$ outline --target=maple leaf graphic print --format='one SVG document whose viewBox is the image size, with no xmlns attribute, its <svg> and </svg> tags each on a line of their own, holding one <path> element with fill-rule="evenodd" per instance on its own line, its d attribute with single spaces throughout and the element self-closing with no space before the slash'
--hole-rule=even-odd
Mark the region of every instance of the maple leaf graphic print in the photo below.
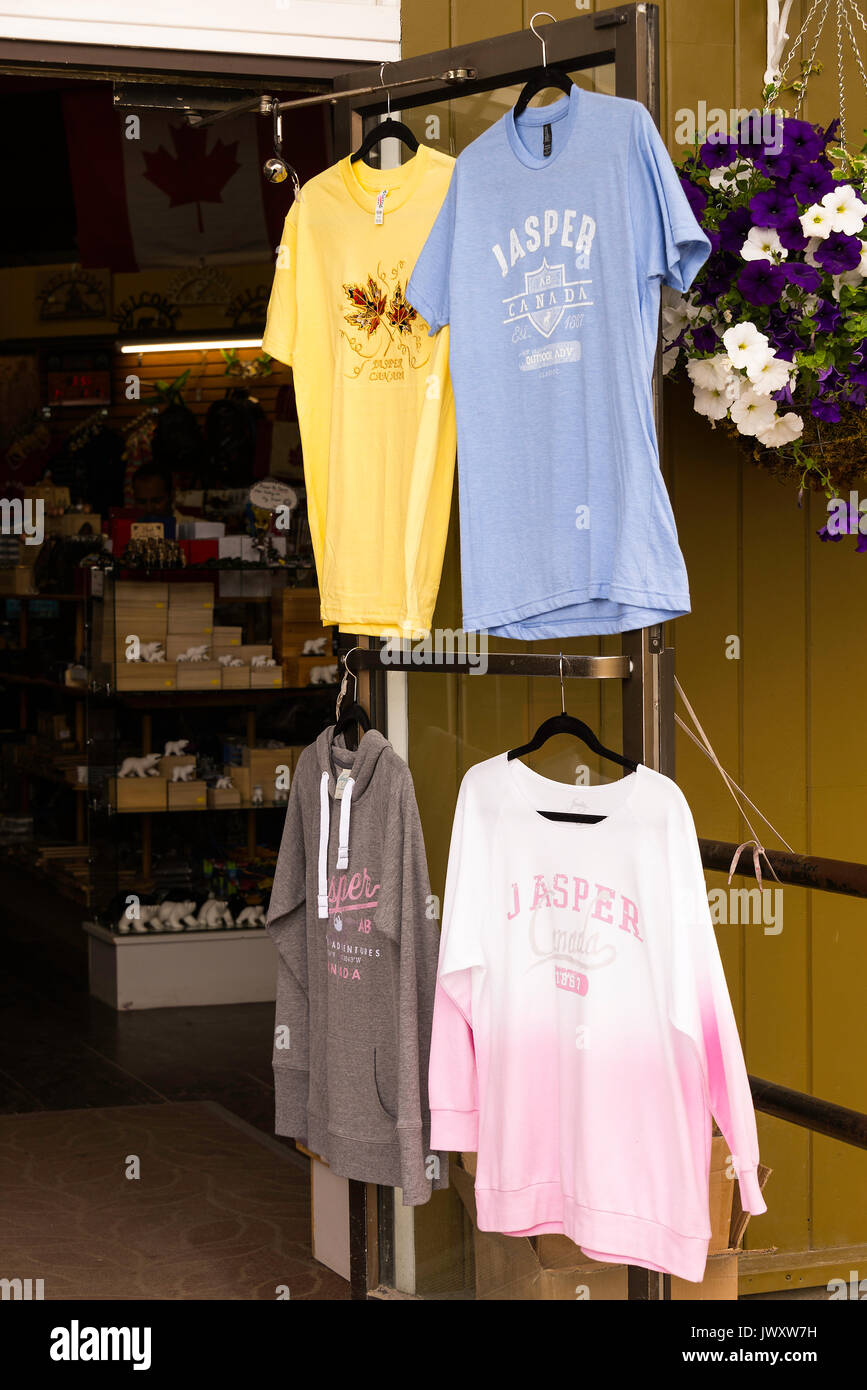
<svg viewBox="0 0 867 1390">
<path fill-rule="evenodd" d="M 409 335 L 412 331 L 413 325 L 418 318 L 417 310 L 406 300 L 404 290 L 399 281 L 392 295 L 391 303 L 387 315 L 388 321 L 401 333 Z"/>
<path fill-rule="evenodd" d="M 387 294 L 372 275 L 368 275 L 366 286 L 344 284 L 343 288 L 347 298 L 357 312 L 345 315 L 346 321 L 365 332 L 371 337 L 381 324 L 387 300 Z"/>
<path fill-rule="evenodd" d="M 222 203 L 224 188 L 241 167 L 237 157 L 238 141 L 227 144 L 218 138 L 208 150 L 209 131 L 170 125 L 170 134 L 176 152 L 172 155 L 162 144 L 155 150 L 143 150 L 145 170 L 144 177 L 167 195 L 171 208 L 192 203 L 196 206 L 199 233 L 204 233 L 203 203 Z"/>
</svg>

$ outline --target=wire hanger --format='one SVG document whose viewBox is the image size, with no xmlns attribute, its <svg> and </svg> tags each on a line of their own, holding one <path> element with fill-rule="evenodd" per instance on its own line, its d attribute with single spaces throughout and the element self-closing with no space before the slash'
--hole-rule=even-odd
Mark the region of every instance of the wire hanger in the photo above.
<svg viewBox="0 0 867 1390">
<path fill-rule="evenodd" d="M 532 97 L 549 88 L 556 87 L 568 95 L 574 86 L 573 81 L 567 72 L 555 67 L 549 67 L 547 60 L 547 44 L 545 38 L 536 30 L 535 21 L 541 17 L 547 17 L 556 23 L 555 17 L 549 12 L 535 12 L 530 21 L 530 29 L 541 45 L 542 53 L 542 65 L 529 79 L 519 96 L 514 109 L 514 118 L 517 119 L 527 107 Z"/>
<path fill-rule="evenodd" d="M 637 764 L 624 756 L 603 746 L 586 722 L 566 713 L 563 656 L 561 652 L 559 660 L 559 674 L 561 694 L 561 712 L 545 720 L 538 728 L 529 742 L 508 752 L 507 759 L 512 760 L 537 750 L 550 738 L 561 733 L 571 734 L 580 739 L 596 754 L 612 761 L 632 772 L 636 770 Z M 607 817 L 599 815 L 540 811 L 547 819 L 579 823 L 597 823 Z"/>
<path fill-rule="evenodd" d="M 391 89 L 384 86 L 383 75 L 386 62 L 380 65 L 380 82 L 387 92 L 387 119 L 374 125 L 356 152 L 351 155 L 351 163 L 355 163 L 362 159 L 378 144 L 384 139 L 391 137 L 399 139 L 414 153 L 419 149 L 419 141 L 413 132 L 404 122 L 393 119 L 391 113 Z"/>
<path fill-rule="evenodd" d="M 344 673 L 336 705 L 336 720 L 332 740 L 356 727 L 360 728 L 362 735 L 371 729 L 371 721 L 366 711 L 357 699 L 358 685 L 358 677 L 349 666 L 348 657 L 355 651 L 361 649 L 356 646 L 344 655 Z M 344 708 L 348 679 L 351 674 L 354 682 L 353 700 Z M 347 737 L 346 744 L 350 751 L 357 749 L 359 740 L 352 744 Z"/>
</svg>

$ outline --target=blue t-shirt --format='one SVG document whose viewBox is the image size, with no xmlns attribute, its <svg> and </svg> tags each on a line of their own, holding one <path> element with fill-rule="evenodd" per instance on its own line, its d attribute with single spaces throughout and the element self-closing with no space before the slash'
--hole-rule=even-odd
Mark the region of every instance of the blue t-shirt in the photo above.
<svg viewBox="0 0 867 1390">
<path fill-rule="evenodd" d="M 459 155 L 444 203 L 412 274 L 406 296 L 435 331 L 450 324 L 450 365 L 457 413 L 462 578 L 464 627 L 510 638 L 537 639 L 635 629 L 682 615 L 690 610 L 687 575 L 659 465 L 651 390 L 661 280 L 683 292 L 705 260 L 711 245 L 694 218 L 669 155 L 646 108 L 636 102 L 575 88 L 555 104 L 506 115 Z"/>
</svg>

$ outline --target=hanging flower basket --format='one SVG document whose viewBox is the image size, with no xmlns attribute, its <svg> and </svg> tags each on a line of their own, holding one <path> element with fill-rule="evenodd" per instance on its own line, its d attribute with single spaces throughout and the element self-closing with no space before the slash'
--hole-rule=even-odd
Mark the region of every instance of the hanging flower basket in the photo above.
<svg viewBox="0 0 867 1390">
<path fill-rule="evenodd" d="M 732 135 L 706 141 L 683 164 L 680 177 L 693 210 L 711 242 L 711 253 L 687 295 L 666 291 L 663 310 L 664 372 L 691 380 L 695 410 L 734 439 L 753 461 L 780 477 L 835 497 L 867 474 L 867 204 L 865 157 L 852 158 L 835 143 L 838 121 L 826 129 L 776 113 L 755 113 Z"/>
</svg>

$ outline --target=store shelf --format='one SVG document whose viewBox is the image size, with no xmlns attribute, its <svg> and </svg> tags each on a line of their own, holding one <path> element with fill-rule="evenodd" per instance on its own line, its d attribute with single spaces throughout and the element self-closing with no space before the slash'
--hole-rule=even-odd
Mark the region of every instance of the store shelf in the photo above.
<svg viewBox="0 0 867 1390">
<path fill-rule="evenodd" d="M 34 677 L 9 673 L 0 673 L 0 684 L 7 683 L 27 687 L 45 688 L 65 692 L 80 698 L 88 695 L 88 689 L 86 685 L 69 685 L 42 677 Z"/>
<path fill-rule="evenodd" d="M 180 807 L 150 807 L 117 809 L 111 806 L 112 815 L 159 815 L 168 814 L 172 815 L 187 814 L 204 815 L 214 813 L 237 812 L 244 811 L 281 810 L 285 813 L 287 803 L 265 802 L 259 805 L 244 801 L 240 805 L 230 806 Z M 107 805 L 101 804 L 92 808 L 98 811 L 109 809 Z"/>
</svg>

